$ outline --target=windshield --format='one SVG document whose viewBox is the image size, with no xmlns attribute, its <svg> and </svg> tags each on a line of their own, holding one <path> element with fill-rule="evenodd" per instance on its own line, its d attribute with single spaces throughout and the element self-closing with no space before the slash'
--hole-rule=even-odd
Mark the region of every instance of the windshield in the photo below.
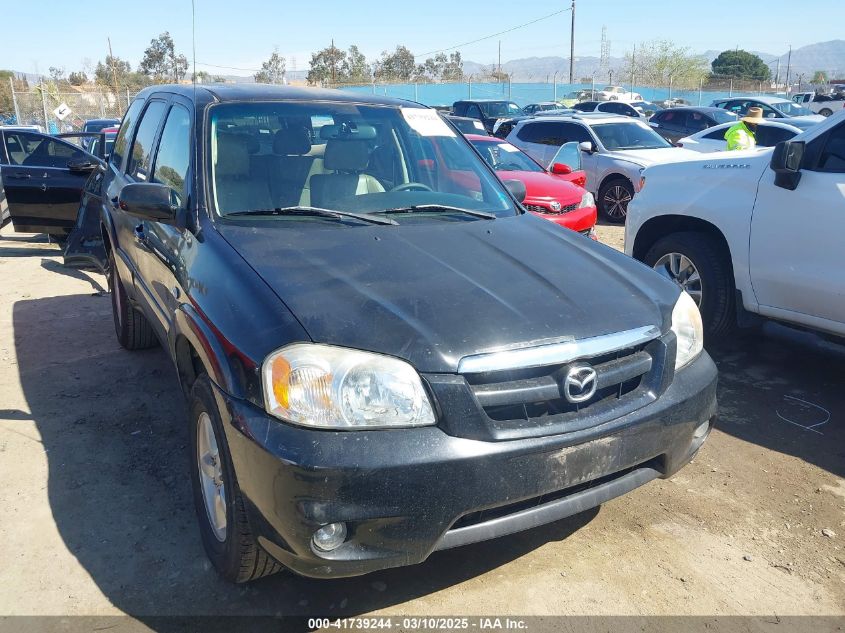
<svg viewBox="0 0 845 633">
<path fill-rule="evenodd" d="M 260 103 L 227 103 L 211 106 L 211 180 L 216 211 L 220 214 L 300 206 L 360 213 L 375 213 L 416 205 L 447 205 L 505 216 L 518 214 L 511 197 L 459 134 L 455 133 L 433 109 L 388 107 L 347 103 L 307 102 L 268 102 Z M 326 221 L 316 216 L 279 215 L 271 218 L 298 221 Z M 473 218 L 464 214 L 461 219 Z"/>
<path fill-rule="evenodd" d="M 509 143 L 472 140 L 472 144 L 477 148 L 486 162 L 496 171 L 512 171 L 545 172 L 543 168 L 527 155 Z"/>
<path fill-rule="evenodd" d="M 106 128 L 109 128 L 119 124 L 119 121 L 115 120 L 110 120 L 106 121 L 92 122 L 87 122 L 84 127 L 84 132 L 92 132 L 97 133 Z"/>
<path fill-rule="evenodd" d="M 483 102 L 478 104 L 485 116 L 490 118 L 495 117 L 516 116 L 524 114 L 524 111 L 519 106 L 512 102 L 502 101 L 500 102 Z"/>
<path fill-rule="evenodd" d="M 771 106 L 777 110 L 788 116 L 804 116 L 813 115 L 814 113 L 810 110 L 793 102 L 784 100 L 772 103 Z"/>
<path fill-rule="evenodd" d="M 716 120 L 718 124 L 735 122 L 738 117 L 733 113 L 726 110 L 718 109 L 707 112 L 709 115 Z"/>
<path fill-rule="evenodd" d="M 612 150 L 653 149 L 672 147 L 669 143 L 650 128 L 635 122 L 615 122 L 590 126 L 605 149 Z"/>
</svg>

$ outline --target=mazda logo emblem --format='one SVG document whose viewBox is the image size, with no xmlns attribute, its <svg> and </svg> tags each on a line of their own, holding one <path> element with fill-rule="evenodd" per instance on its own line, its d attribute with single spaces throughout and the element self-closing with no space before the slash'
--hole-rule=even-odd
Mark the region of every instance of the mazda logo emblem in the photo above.
<svg viewBox="0 0 845 633">
<path fill-rule="evenodd" d="M 591 366 L 582 364 L 572 366 L 568 371 L 565 378 L 563 386 L 564 395 L 568 401 L 575 404 L 587 401 L 595 394 L 597 387 L 597 373 Z"/>
</svg>

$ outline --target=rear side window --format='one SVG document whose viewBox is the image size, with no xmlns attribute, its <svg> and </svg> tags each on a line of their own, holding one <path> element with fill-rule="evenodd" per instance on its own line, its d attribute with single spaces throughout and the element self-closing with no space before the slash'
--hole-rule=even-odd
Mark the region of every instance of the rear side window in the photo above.
<svg viewBox="0 0 845 633">
<path fill-rule="evenodd" d="M 845 172 L 845 125 L 841 124 L 829 135 L 819 161 L 819 167 L 821 171 L 840 173 Z"/>
<path fill-rule="evenodd" d="M 69 162 L 83 160 L 89 157 L 87 153 L 76 147 L 61 140 L 38 134 L 23 132 L 6 132 L 6 148 L 12 165 L 42 167 L 66 168 Z"/>
<path fill-rule="evenodd" d="M 171 109 L 162 132 L 156 157 L 152 181 L 170 186 L 179 196 L 180 202 L 183 206 L 187 198 L 188 184 L 188 176 L 190 164 L 191 137 L 190 132 L 191 126 L 190 115 L 187 109 L 180 105 L 174 105 Z"/>
<path fill-rule="evenodd" d="M 650 120 L 651 122 L 661 124 L 663 123 L 666 116 L 672 113 L 662 112 L 658 112 L 653 115 Z"/>
<path fill-rule="evenodd" d="M 756 134 L 756 142 L 758 146 L 765 147 L 772 147 L 776 145 L 780 142 L 792 139 L 796 134 L 790 130 L 769 125 L 759 125 Z"/>
<path fill-rule="evenodd" d="M 110 162 L 120 170 L 123 164 L 123 160 L 127 152 L 130 132 L 133 128 L 144 102 L 143 100 L 136 100 L 130 106 L 123 118 L 110 158 Z"/>
<path fill-rule="evenodd" d="M 713 140 L 725 140 L 725 136 L 727 129 L 722 128 L 708 133 L 702 138 Z"/>
<path fill-rule="evenodd" d="M 149 179 L 153 144 L 165 107 L 164 101 L 151 101 L 145 110 L 138 127 L 129 156 L 126 173 L 135 179 L 144 181 Z"/>
<path fill-rule="evenodd" d="M 454 114 L 457 116 L 464 116 L 466 112 L 467 108 L 466 103 L 456 103 L 453 108 Z"/>
</svg>

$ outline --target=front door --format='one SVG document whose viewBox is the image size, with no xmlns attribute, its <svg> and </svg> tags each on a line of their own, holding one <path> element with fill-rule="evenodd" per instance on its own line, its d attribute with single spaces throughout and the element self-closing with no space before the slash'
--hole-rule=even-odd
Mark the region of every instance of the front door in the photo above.
<svg viewBox="0 0 845 633">
<path fill-rule="evenodd" d="M 32 131 L 13 131 L 2 133 L 7 164 L 3 165 L 3 182 L 10 216 L 16 231 L 42 233 L 65 236 L 74 226 L 84 185 L 90 174 L 98 163 L 96 158 L 84 150 L 62 140 Z"/>
<path fill-rule="evenodd" d="M 842 245 L 845 232 L 845 121 L 828 133 L 809 142 L 805 154 L 805 162 L 797 188 L 791 191 L 774 185 L 774 172 L 769 169 L 761 179 L 751 225 L 750 270 L 753 287 L 762 314 L 776 318 L 783 318 L 845 335 L 845 279 L 841 273 L 845 266 L 845 250 Z"/>
</svg>

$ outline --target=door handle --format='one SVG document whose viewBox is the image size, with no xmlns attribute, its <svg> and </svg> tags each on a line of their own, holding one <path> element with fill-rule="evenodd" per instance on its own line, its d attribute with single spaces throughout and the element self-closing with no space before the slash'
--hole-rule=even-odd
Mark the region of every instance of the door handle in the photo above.
<svg viewBox="0 0 845 633">
<path fill-rule="evenodd" d="M 25 173 L 12 173 L 7 176 L 7 178 L 12 179 L 29 179 L 31 178 L 31 174 Z"/>
<path fill-rule="evenodd" d="M 136 241 L 145 247 L 147 246 L 147 238 L 145 234 L 143 224 L 137 224 L 134 229 L 134 236 Z"/>
</svg>

